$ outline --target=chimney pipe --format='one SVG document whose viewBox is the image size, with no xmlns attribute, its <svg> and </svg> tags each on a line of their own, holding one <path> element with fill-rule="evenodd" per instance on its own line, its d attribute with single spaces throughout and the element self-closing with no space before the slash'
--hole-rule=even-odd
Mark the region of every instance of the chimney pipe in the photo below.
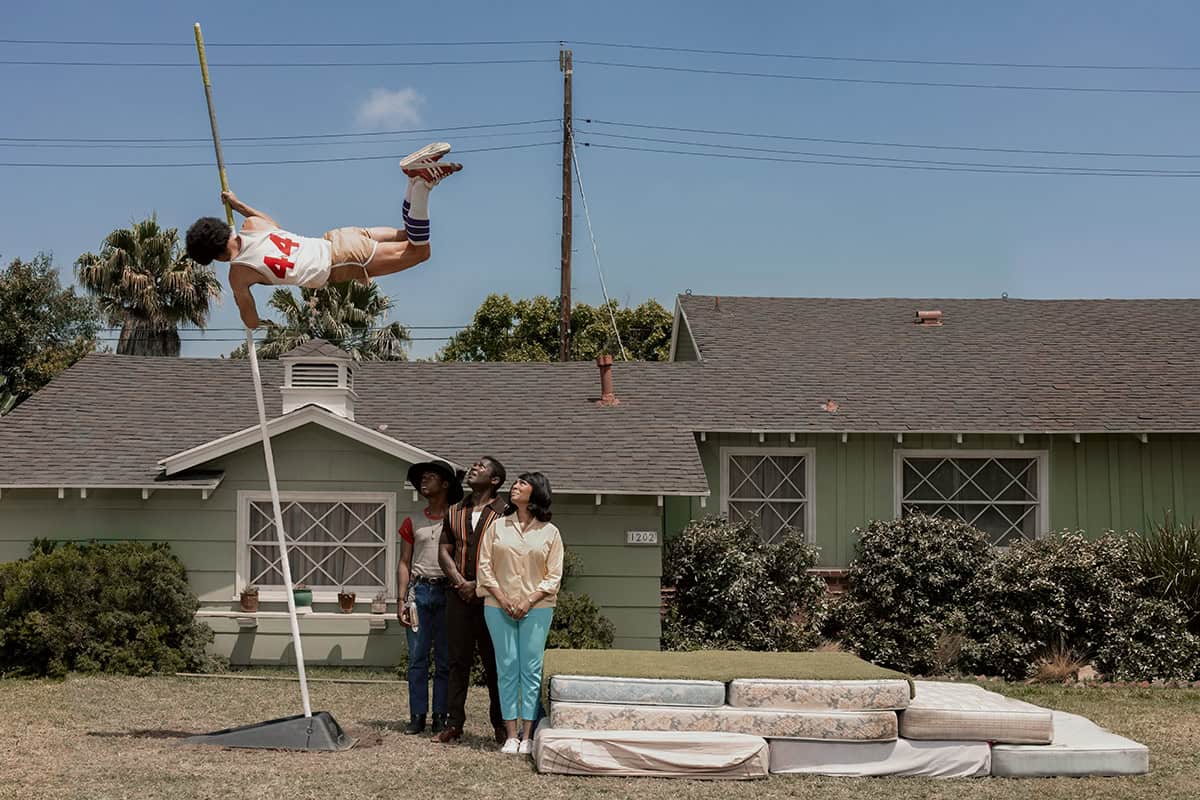
<svg viewBox="0 0 1200 800">
<path fill-rule="evenodd" d="M 597 404 L 604 406 L 615 406 L 620 402 L 614 393 L 613 386 L 612 371 L 613 357 L 608 354 L 597 356 L 596 362 L 600 370 L 601 390 L 601 397 Z"/>
</svg>

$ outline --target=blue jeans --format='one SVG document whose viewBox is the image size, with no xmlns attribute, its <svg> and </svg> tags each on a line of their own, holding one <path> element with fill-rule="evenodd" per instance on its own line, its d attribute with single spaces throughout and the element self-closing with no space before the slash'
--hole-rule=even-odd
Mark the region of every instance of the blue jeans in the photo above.
<svg viewBox="0 0 1200 800">
<path fill-rule="evenodd" d="M 499 607 L 485 606 L 484 615 L 494 646 L 497 667 L 501 714 L 505 720 L 536 721 L 539 717 L 544 648 L 554 612 L 553 608 L 532 608 L 522 620 L 515 620 Z"/>
<path fill-rule="evenodd" d="M 445 591 L 443 587 L 421 582 L 415 582 L 412 589 L 415 596 L 418 624 L 418 632 L 406 627 L 409 660 L 408 673 L 410 715 L 426 715 L 429 710 L 429 697 L 428 686 L 430 654 L 432 650 L 434 665 L 433 688 L 433 714 L 444 714 L 448 712 L 448 684 L 449 664 L 445 614 Z"/>
</svg>

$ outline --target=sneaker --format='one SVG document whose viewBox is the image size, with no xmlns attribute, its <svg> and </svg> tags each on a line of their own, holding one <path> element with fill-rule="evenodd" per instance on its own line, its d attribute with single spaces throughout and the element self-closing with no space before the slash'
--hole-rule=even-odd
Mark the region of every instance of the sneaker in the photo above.
<svg viewBox="0 0 1200 800">
<path fill-rule="evenodd" d="M 517 753 L 523 755 L 530 755 L 532 752 L 532 741 L 529 739 L 524 739 L 520 741 Z"/>
<path fill-rule="evenodd" d="M 403 170 L 411 179 L 424 181 L 427 186 L 431 188 L 450 175 L 462 170 L 463 164 L 452 162 L 434 162 L 424 167 Z"/>
<path fill-rule="evenodd" d="M 432 165 L 438 161 L 451 150 L 451 144 L 444 142 L 436 142 L 425 146 L 402 159 L 399 163 L 402 170 L 411 176 L 411 170 L 415 170 Z"/>
<path fill-rule="evenodd" d="M 508 738 L 501 748 L 500 752 L 503 754 L 518 754 L 521 743 L 517 738 Z"/>
</svg>

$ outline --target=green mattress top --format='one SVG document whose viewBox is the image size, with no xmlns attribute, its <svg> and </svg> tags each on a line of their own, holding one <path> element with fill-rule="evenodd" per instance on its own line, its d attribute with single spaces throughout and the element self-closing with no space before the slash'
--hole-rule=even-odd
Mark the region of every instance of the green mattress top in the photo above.
<svg viewBox="0 0 1200 800">
<path fill-rule="evenodd" d="M 878 680 L 891 679 L 908 680 L 912 696 L 912 681 L 905 674 L 877 666 L 848 653 L 834 652 L 679 651 L 591 650 L 549 649 L 545 651 L 543 675 L 545 685 L 555 675 L 573 675 L 613 677 L 730 681 L 740 678 L 755 678 L 805 680 Z"/>
</svg>

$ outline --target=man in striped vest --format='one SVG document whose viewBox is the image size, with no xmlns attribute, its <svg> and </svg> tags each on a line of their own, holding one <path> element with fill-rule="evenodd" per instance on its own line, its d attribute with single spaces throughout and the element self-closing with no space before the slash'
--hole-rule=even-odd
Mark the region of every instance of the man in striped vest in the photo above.
<svg viewBox="0 0 1200 800">
<path fill-rule="evenodd" d="M 465 708 L 471 669 L 477 651 L 484 666 L 489 697 L 489 715 L 497 743 L 504 743 L 506 734 L 500 710 L 495 653 L 484 619 L 482 598 L 476 596 L 476 571 L 481 536 L 496 518 L 504 513 L 508 502 L 496 494 L 506 479 L 505 468 L 496 459 L 485 456 L 476 461 L 467 474 L 467 482 L 472 492 L 460 502 L 450 507 L 444 519 L 440 543 L 439 562 L 450 584 L 446 589 L 446 620 L 450 668 L 448 686 L 449 721 L 445 728 L 433 738 L 438 743 L 452 743 L 461 739 L 465 722 Z"/>
</svg>

